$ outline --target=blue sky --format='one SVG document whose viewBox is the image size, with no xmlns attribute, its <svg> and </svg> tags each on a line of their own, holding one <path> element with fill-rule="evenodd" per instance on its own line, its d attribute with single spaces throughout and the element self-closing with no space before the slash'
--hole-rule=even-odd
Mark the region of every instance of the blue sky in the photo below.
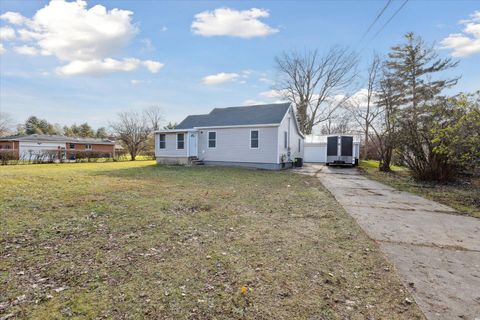
<svg viewBox="0 0 480 320">
<path fill-rule="evenodd" d="M 10 114 L 16 122 L 22 122 L 28 115 L 36 115 L 55 123 L 69 124 L 87 121 L 96 127 L 107 126 L 118 111 L 137 110 L 154 105 L 162 107 L 166 120 L 180 121 L 188 114 L 208 113 L 212 108 L 240 105 L 250 102 L 270 102 L 279 99 L 268 94 L 275 79 L 274 57 L 283 51 L 311 49 L 325 51 L 334 45 L 346 45 L 359 50 L 363 68 L 374 51 L 384 55 L 391 46 L 402 41 L 403 34 L 412 30 L 429 42 L 436 42 L 440 52 L 443 57 L 454 55 L 460 62 L 459 67 L 447 75 L 462 75 L 461 81 L 452 92 L 480 90 L 480 14 L 473 16 L 480 8 L 479 1 L 410 1 L 376 38 L 372 40 L 374 34 L 403 2 L 394 0 L 369 34 L 359 43 L 360 38 L 387 1 L 238 1 L 234 2 L 210 1 L 88 1 L 70 8 L 73 16 L 61 20 L 63 7 L 49 7 L 33 18 L 38 11 L 49 5 L 49 1 L 11 1 L 1 0 L 0 7 L 3 52 L 0 56 L 0 111 Z M 106 12 L 99 10 L 92 20 L 87 21 L 83 13 L 97 5 L 105 6 Z M 92 36 L 83 43 L 72 39 L 78 30 L 81 39 Z M 43 26 L 42 32 L 32 26 L 32 22 Z M 111 10 L 116 8 L 119 13 L 113 19 Z M 232 18 L 225 23 L 222 15 Z M 191 29 L 194 21 L 198 22 L 198 27 Z M 240 19 L 246 16 L 251 17 L 246 21 Z"/>
</svg>

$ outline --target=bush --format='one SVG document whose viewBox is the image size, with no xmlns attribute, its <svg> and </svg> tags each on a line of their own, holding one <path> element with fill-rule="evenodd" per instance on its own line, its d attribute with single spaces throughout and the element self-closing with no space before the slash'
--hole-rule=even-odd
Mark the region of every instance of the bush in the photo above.
<svg viewBox="0 0 480 320">
<path fill-rule="evenodd" d="M 119 151 L 115 151 L 115 158 L 114 156 L 113 161 L 124 161 L 128 160 L 128 152 L 125 150 L 117 150 Z"/>
<path fill-rule="evenodd" d="M 112 154 L 108 152 L 100 151 L 75 151 L 74 153 L 76 162 L 98 162 L 99 159 L 108 159 L 112 158 Z"/>
<path fill-rule="evenodd" d="M 147 152 L 142 152 L 141 156 L 142 155 L 144 156 L 146 160 L 155 160 L 155 152 L 153 151 L 145 151 Z"/>
<path fill-rule="evenodd" d="M 13 150 L 0 150 L 0 165 L 6 165 L 10 163 L 11 161 L 18 160 L 18 158 L 16 152 Z"/>
</svg>

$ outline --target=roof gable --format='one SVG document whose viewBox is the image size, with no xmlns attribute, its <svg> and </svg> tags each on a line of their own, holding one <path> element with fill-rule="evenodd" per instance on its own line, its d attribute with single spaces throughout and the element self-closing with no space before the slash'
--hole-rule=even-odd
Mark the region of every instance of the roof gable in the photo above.
<svg viewBox="0 0 480 320">
<path fill-rule="evenodd" d="M 196 127 L 212 127 L 235 126 L 261 125 L 280 124 L 285 115 L 289 109 L 291 103 L 282 103 L 280 104 L 270 104 L 247 106 L 223 108 L 214 108 L 209 114 L 203 115 L 192 115 L 185 118 L 180 124 L 176 126 L 176 129 L 190 129 Z"/>
</svg>

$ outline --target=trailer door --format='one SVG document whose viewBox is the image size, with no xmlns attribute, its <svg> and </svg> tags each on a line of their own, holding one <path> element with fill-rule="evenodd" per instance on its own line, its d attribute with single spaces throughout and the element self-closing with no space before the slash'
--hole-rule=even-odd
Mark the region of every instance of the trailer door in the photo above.
<svg viewBox="0 0 480 320">
<path fill-rule="evenodd" d="M 338 154 L 338 137 L 334 136 L 330 137 L 327 137 L 327 156 L 337 156 Z"/>
<path fill-rule="evenodd" d="M 352 157 L 353 155 L 353 137 L 343 136 L 341 138 L 341 156 L 347 156 Z"/>
</svg>

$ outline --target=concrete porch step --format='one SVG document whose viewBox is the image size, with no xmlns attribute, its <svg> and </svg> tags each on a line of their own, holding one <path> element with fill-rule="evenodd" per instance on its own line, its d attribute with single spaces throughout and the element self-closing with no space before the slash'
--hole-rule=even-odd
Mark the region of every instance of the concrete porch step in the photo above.
<svg viewBox="0 0 480 320">
<path fill-rule="evenodd" d="M 204 162 L 203 161 L 198 159 L 198 157 L 192 157 L 190 160 L 192 165 L 204 165 Z"/>
</svg>

